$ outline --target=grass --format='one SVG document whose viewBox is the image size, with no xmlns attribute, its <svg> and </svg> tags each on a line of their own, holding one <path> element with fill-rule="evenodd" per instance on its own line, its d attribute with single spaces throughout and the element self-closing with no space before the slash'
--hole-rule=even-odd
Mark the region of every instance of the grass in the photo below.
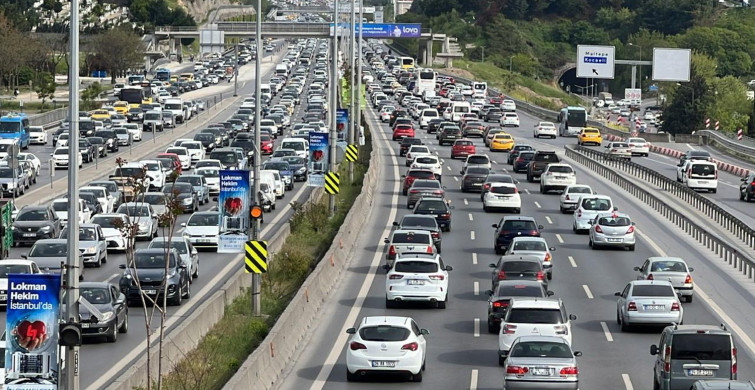
<svg viewBox="0 0 755 390">
<path fill-rule="evenodd" d="M 42 113 L 53 110 L 55 108 L 60 108 L 65 105 L 58 103 L 54 106 L 49 100 L 43 104 L 40 102 L 25 102 L 23 106 L 23 112 L 30 114 Z M 8 100 L 4 99 L 0 101 L 0 113 L 4 114 L 8 112 L 22 112 L 20 102 L 16 100 Z"/>
<path fill-rule="evenodd" d="M 340 193 L 336 197 L 336 210 L 334 215 L 328 219 L 328 197 L 324 196 L 320 202 L 308 205 L 293 203 L 294 213 L 290 219 L 291 233 L 280 250 L 269 264 L 268 273 L 262 276 L 261 312 L 263 317 L 253 317 L 251 310 L 251 296 L 248 291 L 237 298 L 227 307 L 223 318 L 211 329 L 194 350 L 188 351 L 172 372 L 164 376 L 163 388 L 167 390 L 219 390 L 235 373 L 246 359 L 262 342 L 303 282 L 331 245 L 337 232 L 362 188 L 362 181 L 368 167 L 366 163 L 356 162 L 354 166 L 354 181 L 350 182 L 348 176 L 348 164 L 342 164 L 339 170 L 341 177 Z M 369 142 L 360 151 L 360 156 L 369 156 L 371 147 Z"/>
</svg>

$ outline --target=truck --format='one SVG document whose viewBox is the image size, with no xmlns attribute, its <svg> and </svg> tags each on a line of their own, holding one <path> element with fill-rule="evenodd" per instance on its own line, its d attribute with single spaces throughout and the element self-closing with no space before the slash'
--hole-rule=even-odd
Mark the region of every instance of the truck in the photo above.
<svg viewBox="0 0 755 390">
<path fill-rule="evenodd" d="M 171 98 L 165 100 L 163 111 L 172 112 L 175 124 L 183 123 L 186 118 L 183 101 L 183 99 L 179 98 Z"/>
<path fill-rule="evenodd" d="M 23 149 L 28 149 L 30 142 L 30 121 L 27 115 L 23 113 L 13 113 L 0 117 L 0 139 L 10 139 L 17 140 L 19 145 Z"/>
<path fill-rule="evenodd" d="M 602 106 L 605 107 L 610 106 L 608 105 L 614 104 L 614 101 L 612 97 L 612 94 L 608 92 L 600 92 L 598 96 L 598 102 L 602 102 Z"/>
</svg>

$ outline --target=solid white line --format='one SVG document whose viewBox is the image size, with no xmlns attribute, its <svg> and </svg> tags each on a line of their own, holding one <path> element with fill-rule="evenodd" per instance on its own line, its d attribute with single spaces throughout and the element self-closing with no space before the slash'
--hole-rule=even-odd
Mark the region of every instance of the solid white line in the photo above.
<svg viewBox="0 0 755 390">
<path fill-rule="evenodd" d="M 540 204 L 536 201 L 534 203 L 537 208 L 542 208 Z"/>
<path fill-rule="evenodd" d="M 474 265 L 478 264 L 478 260 L 477 253 L 472 253 L 472 261 L 473 265 Z"/>
<path fill-rule="evenodd" d="M 559 242 L 559 243 L 563 244 L 564 242 L 564 241 L 560 234 L 557 234 L 555 235 L 557 239 Z"/>
<path fill-rule="evenodd" d="M 583 288 L 585 292 L 588 299 L 594 299 L 594 297 L 590 290 L 588 285 L 582 285 Z"/>
<path fill-rule="evenodd" d="M 477 296 L 479 295 L 479 283 L 480 282 L 476 281 L 473 283 L 473 287 L 474 295 Z"/>
<path fill-rule="evenodd" d="M 474 337 L 480 337 L 480 320 L 479 318 L 475 318 L 474 321 Z"/>
<path fill-rule="evenodd" d="M 571 264 L 572 267 L 576 268 L 577 266 L 577 265 L 574 258 L 572 256 L 568 256 L 568 259 Z"/>
<path fill-rule="evenodd" d="M 548 223 L 549 224 L 553 224 L 553 223 L 552 219 L 548 216 L 545 216 L 545 218 Z"/>
<path fill-rule="evenodd" d="M 622 379 L 624 383 L 625 387 L 626 390 L 634 390 L 631 380 L 629 376 L 629 375 L 624 373 L 623 375 L 622 373 Z"/>
<path fill-rule="evenodd" d="M 613 338 L 607 325 L 606 322 L 601 321 L 600 323 L 607 341 L 609 342 L 613 342 Z"/>
<path fill-rule="evenodd" d="M 463 199 L 465 205 L 468 205 L 469 204 L 467 199 L 465 197 L 464 200 Z"/>
<path fill-rule="evenodd" d="M 477 369 L 473 369 L 471 373 L 470 384 L 470 390 L 477 390 L 478 375 L 478 371 Z"/>
<path fill-rule="evenodd" d="M 471 221 L 475 220 L 473 218 L 473 214 L 471 213 L 469 213 L 468 216 L 470 221 Z"/>
<path fill-rule="evenodd" d="M 471 240 L 475 240 L 475 233 L 474 231 L 470 231 L 470 238 Z"/>
</svg>

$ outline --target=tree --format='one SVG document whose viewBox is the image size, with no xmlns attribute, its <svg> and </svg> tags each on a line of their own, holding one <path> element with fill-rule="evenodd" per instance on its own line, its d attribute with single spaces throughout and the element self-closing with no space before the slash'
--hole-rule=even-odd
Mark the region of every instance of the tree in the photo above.
<svg viewBox="0 0 755 390">
<path fill-rule="evenodd" d="M 123 74 L 129 69 L 140 65 L 143 60 L 143 54 L 144 50 L 143 45 L 140 39 L 136 34 L 129 30 L 121 27 L 109 30 L 101 34 L 94 39 L 93 48 L 102 62 L 102 64 L 110 74 L 111 78 L 111 83 L 115 83 L 117 77 Z"/>
<path fill-rule="evenodd" d="M 690 82 L 682 83 L 673 91 L 673 96 L 670 103 L 664 112 L 663 117 L 663 129 L 667 132 L 673 134 L 690 134 L 701 126 L 706 116 L 706 109 L 711 99 L 708 83 L 704 75 L 707 69 L 705 65 L 706 61 L 695 61 L 693 56 L 693 62 L 690 72 Z"/>
<path fill-rule="evenodd" d="M 752 102 L 747 99 L 746 94 L 747 89 L 743 83 L 733 76 L 728 76 L 721 78 L 716 78 L 710 82 L 710 87 L 714 96 L 712 100 L 706 116 L 720 122 L 722 130 L 728 132 L 734 132 L 738 129 L 746 127 L 752 112 Z"/>
<path fill-rule="evenodd" d="M 52 98 L 56 90 L 56 86 L 54 81 L 54 77 L 48 72 L 43 72 L 37 77 L 36 91 L 38 96 L 42 101 L 43 106 L 47 98 Z"/>
<path fill-rule="evenodd" d="M 101 86 L 98 82 L 94 82 L 81 92 L 80 97 L 81 95 L 82 104 L 84 109 L 90 110 L 95 108 L 95 101 L 103 91 Z"/>
</svg>

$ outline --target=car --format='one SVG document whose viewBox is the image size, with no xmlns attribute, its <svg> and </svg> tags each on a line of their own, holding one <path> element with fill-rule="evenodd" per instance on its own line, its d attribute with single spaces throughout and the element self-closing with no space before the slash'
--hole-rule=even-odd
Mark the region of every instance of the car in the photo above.
<svg viewBox="0 0 755 390">
<path fill-rule="evenodd" d="M 584 195 L 591 195 L 595 193 L 589 185 L 579 184 L 572 184 L 565 187 L 560 196 L 559 209 L 563 213 L 573 212 L 577 205 L 579 198 Z"/>
<path fill-rule="evenodd" d="M 489 188 L 483 195 L 483 211 L 488 212 L 494 209 L 509 209 L 518 215 L 521 211 L 521 198 L 518 189 L 515 184 L 503 183 L 492 183 Z"/>
<path fill-rule="evenodd" d="M 448 301 L 449 272 L 453 269 L 450 265 L 445 265 L 441 257 L 436 254 L 410 253 L 398 256 L 392 263 L 382 266 L 386 273 L 386 308 L 394 308 L 404 302 L 428 302 L 441 309 L 445 309 Z"/>
<path fill-rule="evenodd" d="M 683 164 L 687 160 L 695 160 L 712 161 L 712 157 L 709 151 L 702 150 L 688 150 L 680 157 L 679 164 Z"/>
<path fill-rule="evenodd" d="M 675 257 L 648 257 L 640 267 L 634 267 L 635 271 L 639 272 L 637 280 L 666 280 L 670 282 L 681 299 L 689 303 L 693 301 L 694 293 L 694 283 L 691 274 L 695 269 L 688 266 L 686 262 L 681 258 Z"/>
<path fill-rule="evenodd" d="M 544 151 L 540 150 L 535 152 L 530 162 L 527 166 L 527 182 L 534 182 L 537 177 L 538 180 L 549 164 L 558 163 L 561 161 L 555 151 Z"/>
<path fill-rule="evenodd" d="M 660 336 L 659 345 L 650 345 L 650 354 L 655 356 L 653 366 L 653 388 L 661 390 L 688 389 L 698 380 L 737 380 L 737 353 L 738 349 L 729 330 L 723 325 L 719 326 L 707 325 L 672 325 L 664 328 Z"/>
<path fill-rule="evenodd" d="M 552 253 L 557 249 L 554 247 L 549 247 L 545 239 L 541 237 L 514 237 L 504 256 L 513 255 L 532 256 L 537 257 L 540 261 L 546 274 L 548 280 L 551 280 L 553 276 L 553 258 Z"/>
<path fill-rule="evenodd" d="M 410 148 L 415 145 L 422 145 L 423 143 L 421 139 L 420 138 L 412 137 L 405 137 L 401 140 L 399 150 L 399 155 L 400 157 L 404 157 Z"/>
<path fill-rule="evenodd" d="M 697 380 L 692 386 L 691 390 L 755 390 L 755 384 L 751 381 L 743 382 L 745 381 L 727 380 Z"/>
<path fill-rule="evenodd" d="M 599 129 L 594 127 L 584 127 L 580 132 L 577 137 L 577 144 L 582 146 L 592 144 L 598 146 L 602 144 L 603 138 L 601 134 Z"/>
<path fill-rule="evenodd" d="M 545 194 L 554 190 L 563 192 L 563 191 L 567 186 L 576 184 L 576 172 L 569 164 L 561 163 L 553 163 L 547 165 L 541 176 L 540 185 L 540 193 Z"/>
<path fill-rule="evenodd" d="M 164 250 L 170 241 L 170 248 L 176 250 L 182 262 L 186 267 L 191 282 L 199 276 L 199 258 L 197 249 L 192 245 L 186 237 L 182 236 L 174 236 L 169 238 L 165 237 L 157 237 L 152 240 L 147 248 L 158 248 Z"/>
<path fill-rule="evenodd" d="M 422 154 L 420 155 L 415 155 L 411 168 L 418 169 L 428 169 L 432 171 L 439 182 L 442 181 L 443 163 L 438 156 L 430 154 Z"/>
<path fill-rule="evenodd" d="M 515 255 L 504 255 L 500 257 L 496 263 L 490 263 L 489 266 L 492 269 L 491 274 L 491 285 L 494 289 L 500 282 L 506 280 L 526 280 L 540 282 L 547 290 L 548 282 L 547 276 L 540 257 L 536 255 L 530 255 L 519 254 Z"/>
<path fill-rule="evenodd" d="M 458 139 L 453 142 L 451 153 L 451 159 L 455 159 L 461 157 L 465 158 L 470 155 L 476 154 L 476 149 L 474 144 L 471 140 L 467 139 Z"/>
<path fill-rule="evenodd" d="M 631 221 L 628 215 L 615 212 L 600 213 L 590 222 L 589 237 L 589 246 L 593 249 L 597 249 L 601 247 L 621 247 L 631 251 L 635 251 L 635 223 Z"/>
<path fill-rule="evenodd" d="M 628 143 L 624 142 L 610 142 L 605 145 L 606 153 L 605 159 L 610 160 L 616 160 L 621 159 L 629 161 L 632 155 L 631 150 Z"/>
<path fill-rule="evenodd" d="M 483 123 L 475 120 L 471 120 L 473 121 L 468 121 L 463 125 L 462 129 L 462 133 L 463 137 L 468 138 L 472 136 L 483 137 L 484 135 L 484 131 L 485 127 Z"/>
<path fill-rule="evenodd" d="M 447 144 L 453 144 L 454 141 L 462 138 L 462 132 L 460 128 L 456 126 L 445 126 L 440 132 L 436 133 L 439 145 L 443 146 Z"/>
<path fill-rule="evenodd" d="M 191 156 L 187 148 L 178 146 L 179 147 L 170 147 L 166 149 L 165 154 L 173 154 L 177 155 L 181 165 L 182 169 L 186 170 L 191 167 Z"/>
<path fill-rule="evenodd" d="M 484 117 L 485 121 L 489 122 L 493 122 L 500 121 L 500 120 L 503 115 L 503 111 L 499 108 L 491 107 L 485 113 Z"/>
<path fill-rule="evenodd" d="M 515 143 L 509 152 L 507 160 L 508 164 L 513 165 L 519 155 L 520 152 L 529 151 L 535 151 L 534 147 L 527 144 Z"/>
<path fill-rule="evenodd" d="M 489 148 L 490 151 L 502 151 L 506 152 L 510 151 L 513 147 L 515 142 L 513 137 L 509 134 L 503 133 L 499 133 L 494 135 L 490 143 Z"/>
<path fill-rule="evenodd" d="M 638 325 L 658 325 L 679 324 L 683 323 L 683 309 L 671 282 L 663 280 L 635 280 L 629 282 L 623 290 L 614 294 L 617 298 L 617 321 L 623 333 Z"/>
<path fill-rule="evenodd" d="M 136 224 L 137 228 L 135 232 L 135 238 L 140 238 L 148 240 L 158 236 L 158 224 L 157 215 L 150 205 L 146 203 L 128 202 L 120 205 L 116 211 L 117 214 L 124 214 L 128 216 L 131 224 Z"/>
<path fill-rule="evenodd" d="M 12 198 L 16 198 L 23 194 L 29 186 L 29 177 L 27 172 L 20 166 L 11 167 L 7 166 L 0 166 L 0 188 L 4 197 Z"/>
<path fill-rule="evenodd" d="M 501 109 L 505 112 L 517 111 L 516 110 L 516 105 L 514 101 L 510 99 L 504 99 L 501 103 Z"/>
<path fill-rule="evenodd" d="M 33 244 L 28 254 L 21 257 L 24 259 L 34 261 L 43 273 L 52 273 L 59 274 L 62 272 L 61 265 L 66 263 L 67 255 L 68 251 L 67 240 L 55 238 L 49 239 L 40 239 Z M 80 267 L 80 278 L 83 277 L 84 269 Z"/>
<path fill-rule="evenodd" d="M 51 155 L 51 159 L 54 165 L 54 169 L 65 168 L 66 170 L 69 166 L 69 151 L 68 147 L 57 147 Z M 79 157 L 78 162 L 79 168 L 83 168 L 83 157 L 79 151 Z"/>
<path fill-rule="evenodd" d="M 386 260 L 394 260 L 399 256 L 406 253 L 427 253 L 432 254 L 436 253 L 436 249 L 434 245 L 434 241 L 431 233 L 425 230 L 394 230 L 389 238 L 385 238 L 384 241 L 388 246 L 388 251 L 386 255 Z"/>
<path fill-rule="evenodd" d="M 95 149 L 96 154 L 95 158 L 100 158 L 107 157 L 108 153 L 108 146 L 105 142 L 107 141 L 104 138 L 95 136 L 87 137 L 86 140 L 91 144 L 92 144 Z"/>
<path fill-rule="evenodd" d="M 124 200 L 122 192 L 119 186 L 115 181 L 109 180 L 101 180 L 89 182 L 88 186 L 96 186 L 103 187 L 107 189 L 109 195 L 113 197 L 114 201 L 114 208 L 117 208 Z"/>
<path fill-rule="evenodd" d="M 486 127 L 483 138 L 485 145 L 485 146 L 489 146 L 492 141 L 493 137 L 497 134 L 506 133 L 505 129 L 499 126 L 495 125 L 491 125 Z"/>
<path fill-rule="evenodd" d="M 351 335 L 346 352 L 346 375 L 347 381 L 355 381 L 370 373 L 376 374 L 382 372 L 407 375 L 415 382 L 421 382 L 425 364 L 427 343 L 425 337 L 429 335 L 428 331 L 419 327 L 415 320 L 409 317 L 377 316 L 375 317 L 364 317 L 357 328 L 350 328 L 345 331 Z"/>
<path fill-rule="evenodd" d="M 17 157 L 18 161 L 22 162 L 26 162 L 30 163 L 36 172 L 36 176 L 38 176 L 41 170 L 41 160 L 37 156 L 32 153 L 17 153 Z"/>
<path fill-rule="evenodd" d="M 157 216 L 160 223 L 162 223 L 161 217 L 168 212 L 168 199 L 165 193 L 159 192 L 146 192 L 138 195 L 136 203 L 142 203 L 149 204 L 152 208 Z"/>
<path fill-rule="evenodd" d="M 512 161 L 512 169 L 515 173 L 526 172 L 536 153 L 534 150 L 530 151 L 524 150 L 525 151 L 520 151 L 516 154 L 516 158 Z"/>
<path fill-rule="evenodd" d="M 431 197 L 439 198 L 443 199 L 445 195 L 445 187 L 441 185 L 438 180 L 432 180 L 416 179 L 408 190 L 407 203 L 407 208 L 413 208 L 420 198 Z"/>
<path fill-rule="evenodd" d="M 415 205 L 413 212 L 416 215 L 431 215 L 435 218 L 437 223 L 441 230 L 447 232 L 451 230 L 452 210 L 455 207 L 450 205 L 448 201 L 435 197 L 422 197 Z M 440 247 L 437 246 L 438 253 L 440 253 Z"/>
<path fill-rule="evenodd" d="M 468 155 L 465 161 L 462 166 L 460 174 L 464 175 L 468 167 L 481 167 L 489 169 L 492 169 L 492 165 L 490 159 L 487 155 L 483 154 L 474 154 L 472 155 Z"/>
<path fill-rule="evenodd" d="M 425 230 L 431 233 L 437 252 L 441 253 L 442 242 L 441 229 L 434 215 L 422 214 L 408 214 L 403 216 L 401 220 L 393 223 L 394 229 L 405 230 Z"/>
<path fill-rule="evenodd" d="M 199 200 L 192 184 L 188 183 L 180 183 L 170 182 L 161 188 L 161 192 L 165 194 L 168 198 L 170 200 L 175 198 L 178 202 L 182 211 L 186 213 L 191 213 L 199 210 Z"/>
<path fill-rule="evenodd" d="M 116 136 L 116 140 L 119 146 L 130 146 L 133 141 L 133 135 L 128 129 L 120 127 L 122 128 L 114 128 L 113 130 Z"/>
<path fill-rule="evenodd" d="M 569 343 L 561 337 L 533 335 L 523 335 L 515 340 L 513 344 L 504 365 L 504 389 L 510 390 L 525 389 L 550 389 L 577 390 L 579 386 L 579 370 L 576 358 L 582 356 L 581 351 L 573 351 Z"/>
<path fill-rule="evenodd" d="M 538 225 L 533 217 L 525 216 L 505 216 L 496 224 L 491 225 L 495 230 L 493 237 L 494 241 L 493 245 L 496 254 L 503 254 L 508 248 L 514 237 L 523 236 L 540 237 L 543 229 L 543 225 Z"/>
<path fill-rule="evenodd" d="M 478 191 L 482 191 L 483 183 L 491 171 L 490 169 L 485 167 L 479 166 L 472 166 L 467 168 L 460 181 L 460 188 L 462 192 Z"/>
<path fill-rule="evenodd" d="M 490 189 L 491 185 L 500 183 L 503 184 L 518 184 L 518 180 L 513 179 L 512 175 L 502 174 L 498 174 L 490 173 L 485 179 L 482 185 L 481 192 L 480 200 L 483 201 L 485 195 Z"/>
<path fill-rule="evenodd" d="M 99 268 L 102 264 L 107 262 L 107 252 L 108 244 L 101 227 L 99 225 L 91 223 L 87 223 L 79 225 L 79 249 L 81 253 L 80 257 L 84 266 L 91 265 Z M 61 232 L 58 238 L 63 239 L 67 239 L 68 233 L 68 229 L 64 228 Z"/>
<path fill-rule="evenodd" d="M 647 156 L 649 155 L 650 145 L 644 138 L 631 137 L 626 140 L 630 148 L 630 152 L 632 155 Z"/>
<path fill-rule="evenodd" d="M 498 359 L 499 365 L 503 366 L 512 346 L 519 337 L 533 335 L 558 337 L 564 340 L 568 346 L 572 344 L 571 322 L 578 318 L 573 314 L 568 314 L 561 299 L 549 298 L 516 297 L 511 300 L 509 308 L 501 322 L 501 329 L 498 339 Z M 542 387 L 534 387 L 539 389 Z"/>
<path fill-rule="evenodd" d="M 500 122 L 501 126 L 508 127 L 508 126 L 519 127 L 520 125 L 520 120 L 518 116 L 519 115 L 514 112 L 505 112 L 501 118 L 500 117 Z"/>
<path fill-rule="evenodd" d="M 128 307 L 125 295 L 115 286 L 107 282 L 82 282 L 79 286 L 79 295 L 98 311 L 103 316 L 99 318 L 89 311 L 88 306 L 84 305 L 80 305 L 79 312 L 81 319 L 81 332 L 82 338 L 90 339 L 104 336 L 108 342 L 116 342 L 118 333 L 128 333 Z"/>
<path fill-rule="evenodd" d="M 609 196 L 605 195 L 594 194 L 592 195 L 584 195 L 579 198 L 574 214 L 573 231 L 576 233 L 586 233 L 591 227 L 590 221 L 593 221 L 598 214 L 606 212 L 615 211 L 612 200 Z"/>
<path fill-rule="evenodd" d="M 539 281 L 519 280 L 503 280 L 498 282 L 493 289 L 486 292 L 488 296 L 488 309 L 487 324 L 488 332 L 497 334 L 499 332 L 501 319 L 505 316 L 512 298 L 517 297 L 528 297 L 545 298 L 553 295 L 553 292 L 547 290 L 545 286 Z"/>
<path fill-rule="evenodd" d="M 155 248 L 151 249 L 141 248 L 134 251 L 133 262 L 130 266 L 121 263 L 120 268 L 124 270 L 119 282 L 120 290 L 125 296 L 128 305 L 141 304 L 144 294 L 159 304 L 161 304 L 164 296 L 169 305 L 180 306 L 183 300 L 191 297 L 188 269 L 181 261 L 180 257 L 176 250 L 172 248 L 168 250 Z M 166 265 L 168 270 L 167 275 L 165 271 Z M 133 280 L 138 278 L 138 283 Z"/>
<path fill-rule="evenodd" d="M 403 181 L 402 191 L 403 195 L 407 195 L 409 189 L 415 180 L 419 179 L 424 180 L 437 180 L 435 176 L 434 172 L 428 169 L 411 169 L 404 175 L 402 175 Z"/>
<path fill-rule="evenodd" d="M 743 201 L 749 202 L 755 198 L 755 172 L 751 172 L 745 177 L 741 178 L 741 183 L 739 187 L 739 199 Z"/>
<path fill-rule="evenodd" d="M 407 151 L 405 155 L 406 159 L 405 160 L 405 165 L 409 168 L 413 162 L 415 157 L 419 155 L 428 155 L 432 154 L 428 146 L 424 145 L 411 145 Z"/>
<path fill-rule="evenodd" d="M 41 239 L 52 239 L 58 237 L 61 229 L 61 221 L 50 206 L 40 206 L 28 205 L 21 208 L 12 224 L 13 244 L 17 246 L 27 244 L 32 244 Z"/>
<path fill-rule="evenodd" d="M 189 240 L 192 245 L 197 248 L 212 248 L 216 249 L 218 244 L 219 226 L 218 215 L 218 211 L 206 211 L 202 212 L 196 212 L 191 215 L 186 223 L 180 223 L 183 230 L 182 236 Z"/>
<path fill-rule="evenodd" d="M 210 202 L 209 188 L 206 180 L 204 176 L 195 174 L 185 174 L 187 175 L 182 175 L 176 178 L 174 184 L 175 185 L 182 183 L 186 183 L 191 185 L 194 193 L 200 205 L 206 204 Z"/>
<path fill-rule="evenodd" d="M 35 144 L 46 145 L 48 141 L 48 135 L 43 126 L 29 126 L 29 132 L 30 144 Z"/>
<path fill-rule="evenodd" d="M 99 225 L 101 229 L 107 245 L 108 250 L 121 251 L 125 251 L 129 244 L 124 234 L 130 224 L 129 217 L 125 214 L 113 213 L 111 214 L 99 214 L 92 217 L 89 223 Z"/>
<path fill-rule="evenodd" d="M 0 262 L 0 307 L 7 307 L 8 299 L 8 274 L 38 274 L 42 273 L 38 266 L 34 261 L 26 259 L 2 259 Z"/>
<path fill-rule="evenodd" d="M 557 136 L 558 130 L 553 122 L 541 121 L 534 125 L 533 138 L 549 137 L 555 139 Z"/>
<path fill-rule="evenodd" d="M 392 137 L 393 141 L 400 141 L 404 137 L 415 137 L 415 131 L 412 125 L 401 125 L 401 124 L 394 127 L 393 133 Z"/>
<path fill-rule="evenodd" d="M 106 188 L 99 186 L 89 186 L 85 186 L 79 187 L 79 193 L 89 192 L 95 195 L 97 201 L 100 205 L 101 210 L 105 213 L 109 213 L 113 212 L 115 200 L 108 192 Z"/>
<path fill-rule="evenodd" d="M 677 181 L 683 183 L 689 188 L 695 190 L 704 190 L 716 194 L 718 185 L 718 168 L 716 163 L 708 161 L 694 160 L 687 160 L 677 167 Z"/>
<path fill-rule="evenodd" d="M 385 123 L 389 121 L 391 116 L 391 112 L 395 110 L 395 106 L 391 105 L 386 105 L 381 108 L 380 112 L 380 116 L 381 122 Z"/>
</svg>

